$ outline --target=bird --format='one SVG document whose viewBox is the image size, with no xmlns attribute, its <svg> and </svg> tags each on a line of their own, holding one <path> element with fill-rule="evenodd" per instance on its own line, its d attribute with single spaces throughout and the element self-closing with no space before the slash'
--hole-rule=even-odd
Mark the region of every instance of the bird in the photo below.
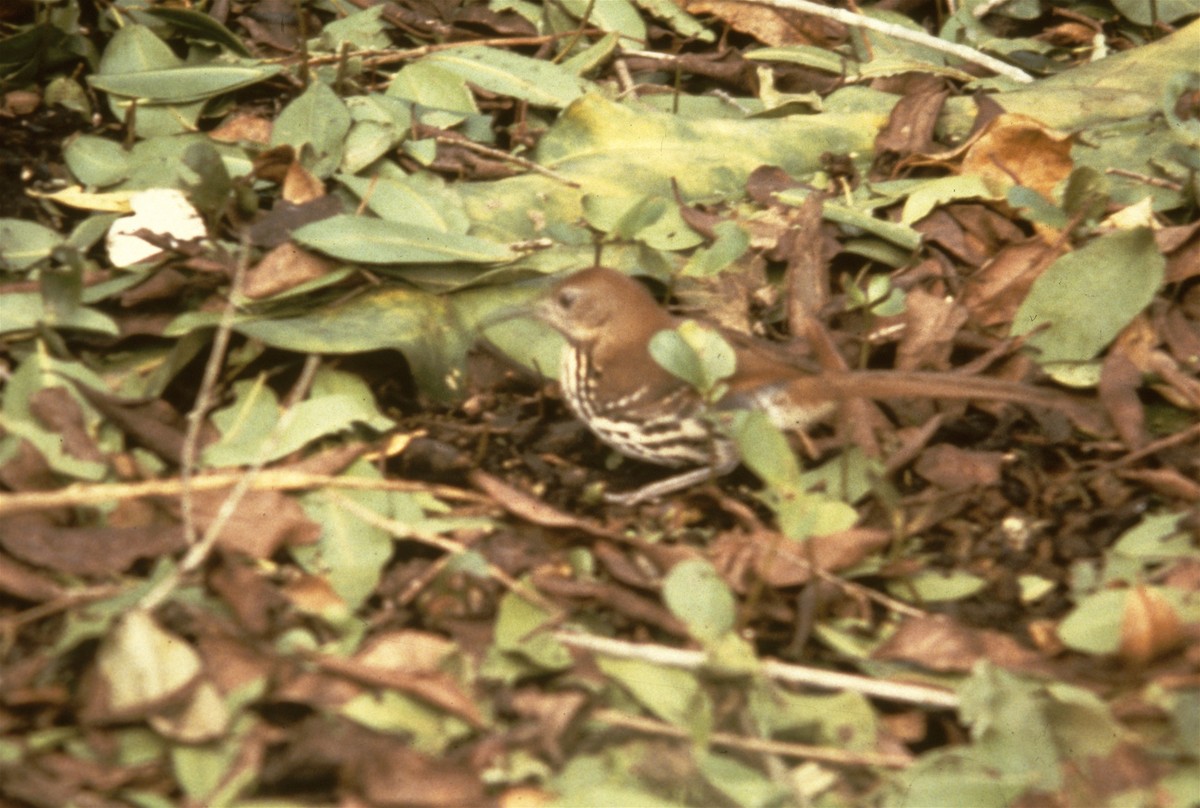
<svg viewBox="0 0 1200 808">
<path fill-rule="evenodd" d="M 662 367 L 650 352 L 653 335 L 677 327 L 683 322 L 660 305 L 646 286 L 620 271 L 596 265 L 572 273 L 556 281 L 532 306 L 531 315 L 562 335 L 565 342 L 560 359 L 559 388 L 569 411 L 606 445 L 632 459 L 685 471 L 628 492 L 605 494 L 609 502 L 633 506 L 729 473 L 742 462 L 734 441 L 716 426 L 714 414 L 731 410 L 761 410 L 782 431 L 804 431 L 832 417 L 841 401 L 853 398 L 887 399 L 896 398 L 982 399 L 1064 409 L 1076 402 L 1050 390 L 1002 380 L 942 372 L 896 371 L 810 371 L 780 356 L 774 344 L 730 334 L 736 362 L 715 400 L 708 400 L 695 386 Z"/>
</svg>

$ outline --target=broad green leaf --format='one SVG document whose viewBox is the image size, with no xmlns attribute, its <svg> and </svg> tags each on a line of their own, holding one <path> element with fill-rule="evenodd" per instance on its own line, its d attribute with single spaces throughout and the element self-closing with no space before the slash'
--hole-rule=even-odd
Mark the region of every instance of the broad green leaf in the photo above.
<svg viewBox="0 0 1200 808">
<path fill-rule="evenodd" d="M 368 96 L 354 96 L 346 100 L 353 122 L 347 137 L 343 155 L 342 170 L 352 175 L 373 163 L 397 146 L 409 133 L 412 117 L 411 106 L 401 100 L 377 94 Z"/>
<path fill-rule="evenodd" d="M 114 336 L 120 333 L 115 321 L 98 311 L 80 306 L 65 312 L 56 312 L 46 307 L 42 294 L 34 292 L 10 292 L 0 296 L 0 333 L 25 331 L 33 329 L 43 323 L 57 329 L 87 331 Z"/>
<path fill-rule="evenodd" d="M 972 174 L 936 178 L 925 181 L 909 195 L 902 212 L 900 222 L 905 225 L 911 225 L 921 220 L 936 208 L 949 202 L 964 199 L 991 199 L 995 197 L 981 176 Z"/>
<path fill-rule="evenodd" d="M 470 725 L 461 719 L 405 694 L 392 690 L 386 690 L 381 693 L 364 693 L 353 698 L 340 708 L 340 714 L 377 732 L 403 736 L 410 741 L 413 748 L 428 755 L 442 755 L 449 745 L 473 732 Z"/>
<path fill-rule="evenodd" d="M 407 100 L 431 109 L 446 110 L 462 114 L 475 114 L 479 112 L 473 95 L 467 87 L 464 78 L 455 72 L 427 60 L 423 60 L 403 67 L 393 78 L 385 95 Z"/>
<path fill-rule="evenodd" d="M 1136 525 L 1124 532 L 1111 547 L 1112 552 L 1132 558 L 1141 559 L 1148 563 L 1155 563 L 1174 558 L 1186 558 L 1194 555 L 1195 549 L 1182 526 L 1183 516 L 1179 513 L 1158 513 L 1147 515 Z"/>
<path fill-rule="evenodd" d="M 1085 653 L 1101 655 L 1116 653 L 1120 645 L 1120 629 L 1129 589 L 1106 589 L 1083 598 L 1058 626 L 1057 633 L 1064 644 L 1073 649 Z"/>
<path fill-rule="evenodd" d="M 1150 26 L 1160 24 L 1172 24 L 1184 17 L 1193 16 L 1197 13 L 1197 8 L 1193 0 L 1113 0 L 1112 5 L 1127 19 L 1141 26 Z"/>
<path fill-rule="evenodd" d="M 712 400 L 720 394 L 719 383 L 733 374 L 736 367 L 736 356 L 731 346 L 719 333 L 694 321 L 684 321 L 677 329 L 659 332 L 651 338 L 649 348 L 651 355 L 663 368 L 692 385 L 702 394 Z"/>
<path fill-rule="evenodd" d="M 582 95 L 584 82 L 565 69 L 548 61 L 530 58 L 515 53 L 482 46 L 470 46 L 439 52 L 426 57 L 422 61 L 457 75 L 466 81 L 490 92 L 523 100 L 537 106 L 564 108 Z"/>
<path fill-rule="evenodd" d="M 183 66 L 118 73 L 112 72 L 89 77 L 89 82 L 98 90 L 122 96 L 140 98 L 150 103 L 173 104 L 186 104 L 211 98 L 217 95 L 255 84 L 277 74 L 281 68 L 274 65 L 244 65 L 211 63 L 206 65 Z"/>
<path fill-rule="evenodd" d="M 364 521 L 338 504 L 315 492 L 301 496 L 301 503 L 307 515 L 322 528 L 317 544 L 292 548 L 291 553 L 310 574 L 322 576 L 351 611 L 356 611 L 377 588 L 384 567 L 393 554 L 393 539 L 389 533 Z M 375 513 L 387 514 L 392 511 L 388 504 L 395 498 L 404 499 L 410 495 L 390 492 L 346 489 L 340 494 Z M 379 479 L 378 470 L 368 462 L 359 460 L 342 474 L 347 477 L 357 479 Z"/>
<path fill-rule="evenodd" d="M 1018 774 L 1005 774 L 997 771 L 983 755 L 971 748 L 954 748 L 933 751 L 919 759 L 916 764 L 896 776 L 892 797 L 886 804 L 904 808 L 928 808 L 932 806 L 970 806 L 974 808 L 1010 808 L 1028 788 L 1027 779 Z M 1056 764 L 1052 761 L 1041 764 L 1048 767 Z"/>
<path fill-rule="evenodd" d="M 677 668 L 666 667 L 634 659 L 620 659 L 598 656 L 595 661 L 602 672 L 622 686 L 645 708 L 658 717 L 676 726 L 691 730 L 702 729 L 711 719 L 712 704 L 697 679 L 697 673 Z"/>
<path fill-rule="evenodd" d="M 1151 300 L 1161 284 L 1165 269 L 1165 260 L 1155 245 L 1153 234 L 1148 229 L 1139 228 L 1102 236 L 1057 260 L 1036 281 L 1014 317 L 1011 334 L 1017 336 L 1048 326 L 1028 337 L 1027 344 L 1038 351 L 1037 359 L 1044 367 L 1059 362 L 1085 362 L 1095 357 Z"/>
<path fill-rule="evenodd" d="M 987 583 L 984 579 L 963 571 L 954 571 L 944 572 L 928 570 L 891 582 L 888 590 L 898 597 L 914 598 L 923 603 L 932 603 L 959 600 L 972 596 L 983 589 Z"/>
<path fill-rule="evenodd" d="M 272 346 L 302 353 L 357 353 L 381 349 L 395 349 L 403 353 L 422 392 L 440 401 L 454 397 L 461 384 L 461 367 L 470 342 L 444 298 L 405 287 L 391 286 L 353 297 L 338 304 L 309 308 L 299 315 L 270 318 L 248 315 L 239 318 L 235 325 L 237 331 Z M 178 336 L 194 329 L 215 327 L 218 318 L 206 313 L 184 313 L 166 328 L 167 336 Z"/>
<path fill-rule="evenodd" d="M 562 670 L 571 666 L 572 660 L 570 652 L 549 633 L 551 615 L 541 608 L 510 592 L 501 599 L 499 612 L 495 621 L 494 639 L 495 649 L 508 654 L 517 654 L 543 670 Z"/>
<path fill-rule="evenodd" d="M 714 567 L 707 561 L 700 559 L 690 559 L 678 563 L 672 567 L 663 583 L 663 600 L 674 615 L 686 624 L 691 635 L 702 643 L 711 643 L 734 628 L 736 621 L 736 602 L 731 591 Z"/>
<path fill-rule="evenodd" d="M 571 105 L 539 143 L 536 162 L 584 185 L 584 192 L 626 196 L 633 187 L 641 193 L 673 198 L 672 178 L 685 201 L 743 196 L 746 176 L 761 165 L 777 165 L 794 176 L 804 176 L 820 169 L 822 153 L 870 153 L 875 136 L 896 99 L 868 91 L 855 94 L 859 106 L 855 112 L 804 116 L 804 120 L 684 120 L 673 115 L 617 104 L 590 93 Z M 555 196 L 568 192 L 548 178 L 538 178 L 537 185 L 549 184 Z"/>
<path fill-rule="evenodd" d="M 750 246 L 750 237 L 742 227 L 733 221 L 722 221 L 713 228 L 717 235 L 715 242 L 709 247 L 696 250 L 683 269 L 682 274 L 699 277 L 708 277 L 713 276 L 725 269 L 747 252 Z"/>
<path fill-rule="evenodd" d="M 64 160 L 72 173 L 82 184 L 93 187 L 104 187 L 112 185 L 126 178 L 128 174 L 131 155 L 114 139 L 82 134 L 71 139 L 64 148 Z"/>
<path fill-rule="evenodd" d="M 366 8 L 324 25 L 321 30 L 320 43 L 325 49 L 337 52 L 345 43 L 359 50 L 385 49 L 391 42 L 385 30 L 387 26 L 382 20 L 383 6 L 379 5 Z"/>
<path fill-rule="evenodd" d="M 87 77 L 90 83 L 103 82 L 106 78 L 153 71 L 168 71 L 183 67 L 184 63 L 173 51 L 148 28 L 142 25 L 130 24 L 118 30 L 109 42 L 101 59 L 98 72 Z M 194 130 L 203 106 L 203 100 L 189 103 L 139 104 L 135 123 L 137 134 L 142 137 L 152 137 L 160 135 L 172 135 Z M 109 107 L 118 120 L 124 122 L 131 103 L 130 97 L 110 93 L 108 97 Z"/>
<path fill-rule="evenodd" d="M 1200 48 L 1200 26 L 1191 24 L 1156 42 L 1110 55 L 1103 59 L 1075 66 L 1071 69 L 1021 88 L 996 94 L 993 98 L 1006 112 L 1033 117 L 1049 127 L 1065 131 L 1078 131 L 1108 122 L 1137 120 L 1138 129 L 1146 129 L 1145 117 L 1158 111 L 1161 96 L 1168 82 L 1180 71 L 1195 69 L 1197 52 Z M 939 121 L 939 128 L 952 138 L 965 139 L 977 117 L 977 107 L 972 97 L 950 98 Z M 1089 146 L 1083 144 L 1072 151 L 1076 160 L 1087 153 Z"/>
<path fill-rule="evenodd" d="M 261 458 L 270 461 L 291 454 L 319 438 L 335 434 L 360 423 L 380 431 L 393 426 L 392 421 L 382 416 L 374 406 L 374 398 L 359 377 L 330 369 L 321 369 L 308 399 L 292 406 L 285 416 L 273 391 L 259 381 L 245 380 L 234 384 L 235 403 L 212 414 L 212 422 L 221 430 L 222 440 L 207 447 L 203 453 L 204 464 L 210 467 L 249 465 Z M 276 434 L 281 417 L 286 418 L 286 426 Z M 269 450 L 263 455 L 268 437 L 273 441 Z"/>
<path fill-rule="evenodd" d="M 646 26 L 639 12 L 629 0 L 606 0 L 599 2 L 584 0 L 562 0 L 563 9 L 580 21 L 587 12 L 586 23 L 603 31 L 622 34 L 621 46 L 626 49 L 644 48 L 647 37 Z"/>
<path fill-rule="evenodd" d="M 668 26 L 684 37 L 708 43 L 714 42 L 716 37 L 713 32 L 705 28 L 703 24 L 691 15 L 686 13 L 679 5 L 669 0 L 633 0 L 636 4 L 653 16 L 666 22 Z"/>
<path fill-rule="evenodd" d="M 709 784 L 742 808 L 766 808 L 781 804 L 782 800 L 792 795 L 790 790 L 781 783 L 775 782 L 763 772 L 724 754 L 709 751 L 698 756 L 697 767 Z"/>
<path fill-rule="evenodd" d="M 128 179 L 120 187 L 124 189 L 143 189 L 169 187 L 184 190 L 202 180 L 188 164 L 187 155 L 190 149 L 200 143 L 205 148 L 215 149 L 220 156 L 229 177 L 246 177 L 252 170 L 251 160 L 244 150 L 234 145 L 217 143 L 202 134 L 196 133 L 172 136 L 152 137 L 138 143 L 134 146 L 129 155 Z"/>
<path fill-rule="evenodd" d="M 407 176 L 396 173 L 368 178 L 342 175 L 337 178 L 358 197 L 366 200 L 369 208 L 385 220 L 447 233 L 465 234 L 471 223 L 466 213 L 461 199 L 453 186 L 448 186 L 435 175 L 420 173 Z"/>
<path fill-rule="evenodd" d="M 835 51 L 814 46 L 804 45 L 792 45 L 783 47 L 771 47 L 749 50 L 744 53 L 746 59 L 758 61 L 770 61 L 797 64 L 823 71 L 841 75 L 847 68 L 846 59 Z"/>
<path fill-rule="evenodd" d="M 613 238 L 627 240 L 637 240 L 656 250 L 682 250 L 694 247 L 702 243 L 704 239 L 687 225 L 675 203 L 660 195 L 649 195 L 641 197 L 625 197 L 605 195 L 588 195 L 583 198 L 584 212 L 589 224 L 599 230 L 610 233 Z"/>
<path fill-rule="evenodd" d="M 448 233 L 421 226 L 348 215 L 339 215 L 303 226 L 293 233 L 293 238 L 301 244 L 341 260 L 374 264 L 465 262 L 470 263 L 494 263 L 512 260 L 516 255 L 508 246 L 462 234 Z"/>
<path fill-rule="evenodd" d="M 330 176 L 342 162 L 346 137 L 351 125 L 351 116 L 344 103 L 326 84 L 314 81 L 304 93 L 287 105 L 277 118 L 272 129 L 271 146 L 291 145 L 300 157 L 303 164 L 317 176 L 323 178 Z"/>
<path fill-rule="evenodd" d="M 240 56 L 248 57 L 252 55 L 239 38 L 209 14 L 185 8 L 173 8 L 160 6 L 146 9 L 142 12 L 169 23 L 177 29 L 193 38 L 216 43 Z"/>
<path fill-rule="evenodd" d="M 0 269 L 9 270 L 24 270 L 49 257 L 52 251 L 63 243 L 63 238 L 56 232 L 38 223 L 4 217 L 0 222 Z M 5 329 L 4 318 L 0 318 L 0 329 Z"/>
</svg>

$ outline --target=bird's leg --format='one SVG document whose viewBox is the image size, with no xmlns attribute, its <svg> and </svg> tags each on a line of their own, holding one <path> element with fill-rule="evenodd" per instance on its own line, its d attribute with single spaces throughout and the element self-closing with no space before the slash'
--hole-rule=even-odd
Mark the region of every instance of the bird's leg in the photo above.
<svg viewBox="0 0 1200 808">
<path fill-rule="evenodd" d="M 603 498 L 607 503 L 631 506 L 655 499 L 725 475 L 736 468 L 740 461 L 736 456 L 717 465 L 703 466 L 647 484 L 630 492 L 618 493 L 606 493 Z"/>
</svg>

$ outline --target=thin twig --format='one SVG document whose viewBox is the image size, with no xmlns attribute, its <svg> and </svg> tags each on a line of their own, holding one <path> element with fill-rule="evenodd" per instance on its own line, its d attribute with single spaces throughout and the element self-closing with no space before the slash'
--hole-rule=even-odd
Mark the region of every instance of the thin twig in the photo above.
<svg viewBox="0 0 1200 808">
<path fill-rule="evenodd" d="M 322 495 L 333 503 L 370 525 L 391 534 L 396 539 L 416 541 L 434 547 L 452 555 L 460 555 L 470 551 L 470 546 L 437 534 L 415 529 L 412 525 L 386 518 L 357 502 L 337 493 L 326 492 Z M 501 583 L 510 591 L 532 604 L 558 617 L 561 613 L 560 609 L 527 584 L 515 579 L 505 571 L 489 561 L 486 567 L 490 576 Z"/>
<path fill-rule="evenodd" d="M 282 412 L 276 425 L 265 437 L 259 448 L 255 462 L 242 472 L 242 477 L 224 499 L 202 538 L 190 547 L 175 569 L 141 598 L 137 605 L 149 612 L 163 603 L 182 582 L 185 577 L 203 565 L 215 547 L 219 536 L 245 496 L 250 491 L 253 481 L 263 469 L 282 436 L 289 427 L 295 416 L 297 403 L 307 394 L 320 362 L 320 357 L 314 354 L 308 356 L 300 375 L 283 404 Z"/>
<path fill-rule="evenodd" d="M 442 135 L 435 138 L 436 142 L 441 144 L 461 146 L 469 150 L 498 159 L 514 163 L 532 172 L 546 176 L 573 188 L 581 188 L 580 184 L 552 170 L 526 159 L 501 150 L 486 146 L 464 138 L 456 138 Z"/>
<path fill-rule="evenodd" d="M 1034 79 L 1022 70 L 972 48 L 946 41 L 928 34 L 839 9 L 821 5 L 807 0 L 740 0 L 747 3 L 797 11 L 834 20 L 848 26 L 866 29 L 952 55 L 964 61 L 979 65 L 1016 82 L 1029 83 Z"/>
<path fill-rule="evenodd" d="M 1131 179 L 1150 186 L 1162 188 L 1177 192 L 1183 190 L 1183 185 L 1170 180 L 1154 177 L 1123 169 L 1110 167 L 1105 169 L 1105 174 Z"/>
<path fill-rule="evenodd" d="M 391 50 L 366 49 L 347 52 L 346 57 L 363 59 L 364 65 L 373 67 L 416 59 L 437 52 L 477 46 L 504 47 L 540 45 L 573 35 L 574 30 L 552 34 L 521 37 L 503 37 L 433 44 L 397 51 Z M 310 57 L 307 63 L 309 67 L 335 63 L 343 57 L 339 54 Z M 281 57 L 267 62 L 289 62 L 293 57 Z"/>
<path fill-rule="evenodd" d="M 10 493 L 0 493 L 0 516 L 67 507 L 82 507 L 150 497 L 175 497 L 181 495 L 186 483 L 179 477 L 130 483 L 75 484 L 59 490 Z M 304 472 L 285 469 L 265 470 L 250 482 L 251 490 L 272 490 L 285 491 L 324 488 L 428 493 L 442 499 L 486 505 L 492 504 L 491 499 L 475 492 L 445 485 L 405 480 L 374 479 Z M 239 471 L 209 474 L 192 478 L 190 484 L 195 492 L 232 488 L 245 478 L 245 474 Z"/>
<path fill-rule="evenodd" d="M 887 700 L 914 704 L 941 709 L 957 709 L 960 700 L 951 690 L 929 686 L 874 679 L 868 677 L 788 664 L 768 659 L 762 661 L 761 672 L 769 678 L 790 683 L 839 691 L 850 691 Z M 568 631 L 557 631 L 553 636 L 565 645 L 625 659 L 634 659 L 670 667 L 698 670 L 706 666 L 708 661 L 704 652 L 646 644 L 640 644 Z"/>
<path fill-rule="evenodd" d="M 721 732 L 713 732 L 706 739 L 714 746 L 802 759 L 807 759 L 835 765 L 856 766 L 879 766 L 893 768 L 904 768 L 912 764 L 912 758 L 906 755 L 851 751 L 834 747 L 828 747 L 747 737 Z M 589 716 L 603 723 L 658 736 L 690 740 L 690 733 L 682 728 L 641 716 L 636 716 L 609 709 L 597 709 Z"/>
</svg>

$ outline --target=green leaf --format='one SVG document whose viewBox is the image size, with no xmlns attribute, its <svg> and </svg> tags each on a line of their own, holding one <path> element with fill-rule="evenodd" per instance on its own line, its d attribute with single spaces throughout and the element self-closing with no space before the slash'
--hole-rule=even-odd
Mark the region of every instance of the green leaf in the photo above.
<svg viewBox="0 0 1200 808">
<path fill-rule="evenodd" d="M 119 83 L 123 76 L 145 72 L 168 71 L 183 67 L 183 63 L 166 44 L 145 26 L 130 24 L 118 30 L 108 44 L 101 59 L 98 72 L 87 78 L 95 87 L 97 81 L 102 83 L 109 77 L 115 77 Z M 189 103 L 139 104 L 135 124 L 137 134 L 142 137 L 151 137 L 159 135 L 172 135 L 194 130 L 204 104 L 202 100 Z M 118 120 L 124 122 L 131 104 L 130 97 L 113 93 L 108 96 L 109 107 Z"/>
<path fill-rule="evenodd" d="M 393 553 L 393 538 L 387 531 L 363 521 L 358 516 L 318 493 L 302 496 L 301 503 L 310 519 L 321 526 L 321 535 L 317 544 L 292 548 L 291 553 L 306 570 L 325 579 L 350 610 L 355 611 L 372 595 L 379 583 L 383 570 Z M 376 513 L 387 514 L 396 512 L 396 500 L 406 501 L 412 496 L 406 493 L 347 489 L 339 494 Z M 380 478 L 378 470 L 369 462 L 360 459 L 342 474 L 346 478 L 375 480 Z"/>
<path fill-rule="evenodd" d="M 473 84 L 490 92 L 523 100 L 537 106 L 563 108 L 580 97 L 585 83 L 565 69 L 548 61 L 530 58 L 507 51 L 481 46 L 470 46 L 427 55 L 422 61 L 452 73 Z"/>
<path fill-rule="evenodd" d="M 239 318 L 235 324 L 236 331 L 272 346 L 302 353 L 357 353 L 380 349 L 393 349 L 403 352 L 421 391 L 435 399 L 445 401 L 455 397 L 460 387 L 462 366 L 470 341 L 444 298 L 403 286 L 390 286 L 356 296 L 335 305 L 310 308 L 295 316 L 272 318 L 248 315 Z M 197 328 L 212 328 L 218 319 L 207 313 L 184 313 L 166 328 L 167 336 L 178 336 Z"/>
<path fill-rule="evenodd" d="M 303 164 L 318 177 L 325 178 L 331 175 L 342 162 L 346 137 L 351 125 L 351 116 L 346 106 L 327 85 L 314 81 L 305 92 L 287 105 L 277 118 L 272 129 L 271 146 L 291 145 L 300 157 Z"/>
<path fill-rule="evenodd" d="M 1038 350 L 1037 359 L 1045 367 L 1060 362 L 1082 362 L 1095 358 L 1128 323 L 1147 306 L 1162 283 L 1166 261 L 1157 248 L 1151 231 L 1145 227 L 1105 235 L 1060 258 L 1037 279 L 1014 317 L 1012 331 L 1013 336 L 1025 334 L 1043 326 L 1047 327 L 1029 336 L 1026 344 Z"/>
<path fill-rule="evenodd" d="M 513 260 L 517 256 L 508 246 L 462 234 L 454 234 L 415 225 L 349 215 L 339 215 L 303 226 L 293 233 L 293 238 L 306 246 L 342 260 L 373 264 L 468 262 L 472 263 L 493 263 Z"/>
<path fill-rule="evenodd" d="M 703 730 L 712 723 L 712 704 L 698 682 L 696 673 L 677 668 L 667 667 L 635 659 L 619 659 L 597 656 L 596 662 L 601 671 L 624 688 L 646 709 L 663 720 L 676 726 L 692 730 Z"/>
<path fill-rule="evenodd" d="M 981 591 L 988 584 L 984 579 L 963 571 L 954 571 L 944 572 L 932 570 L 928 570 L 891 582 L 888 590 L 898 597 L 912 597 L 923 603 L 934 603 L 964 599 Z"/>
<path fill-rule="evenodd" d="M 909 194 L 901 215 L 901 224 L 911 225 L 921 220 L 936 208 L 949 202 L 964 199 L 994 199 L 995 195 L 979 175 L 970 174 L 929 179 L 923 182 Z"/>
<path fill-rule="evenodd" d="M 364 693 L 353 698 L 340 709 L 340 714 L 362 725 L 382 733 L 400 735 L 411 741 L 412 747 L 425 754 L 436 755 L 443 754 L 449 745 L 471 733 L 471 727 L 463 720 L 439 710 L 405 694 L 390 690 L 379 693 Z"/>
<path fill-rule="evenodd" d="M 683 275 L 699 277 L 711 277 L 729 267 L 749 249 L 750 237 L 742 227 L 733 221 L 722 221 L 713 228 L 718 237 L 711 247 L 696 250 L 682 271 Z"/>
<path fill-rule="evenodd" d="M 93 309 L 80 306 L 64 312 L 47 309 L 42 294 L 34 292 L 10 292 L 0 296 L 0 333 L 19 332 L 33 329 L 43 323 L 57 329 L 87 331 L 114 336 L 119 335 L 119 328 L 111 318 Z"/>
<path fill-rule="evenodd" d="M 697 756 L 696 764 L 701 774 L 712 786 L 742 808 L 765 808 L 779 804 L 792 793 L 781 783 L 774 782 L 764 773 L 729 756 L 710 751 Z"/>
<path fill-rule="evenodd" d="M 281 67 L 272 65 L 213 64 L 193 66 L 183 66 L 118 73 L 110 72 L 89 77 L 89 82 L 95 89 L 122 96 L 140 98 L 150 103 L 181 104 L 205 100 L 215 96 L 258 83 L 278 73 Z"/>
<path fill-rule="evenodd" d="M 252 55 L 239 38 L 210 15 L 189 9 L 164 7 L 145 8 L 144 13 L 169 23 L 178 30 L 195 39 L 212 42 L 222 46 L 240 56 L 248 57 Z"/>
<path fill-rule="evenodd" d="M 0 269 L 9 270 L 24 270 L 49 257 L 52 251 L 64 242 L 62 237 L 55 231 L 36 223 L 17 219 L 1 218 L 0 223 Z M 0 329 L 4 328 L 4 319 L 0 317 Z"/>
<path fill-rule="evenodd" d="M 543 670 L 564 670 L 572 665 L 572 657 L 569 651 L 549 633 L 551 614 L 511 592 L 501 599 L 499 611 L 495 621 L 494 644 L 496 650 L 509 654 L 517 654 Z"/>
<path fill-rule="evenodd" d="M 708 43 L 714 42 L 716 37 L 713 32 L 705 28 L 703 24 L 694 17 L 684 11 L 675 3 L 670 0 L 633 0 L 637 5 L 653 16 L 664 21 L 674 30 L 686 38 Z"/>
<path fill-rule="evenodd" d="M 689 319 L 673 330 L 666 330 L 656 333 L 650 340 L 649 349 L 652 356 L 662 367 L 693 386 L 703 395 L 711 399 L 720 395 L 720 383 L 736 370 L 736 356 L 731 346 L 718 332 Z"/>
<path fill-rule="evenodd" d="M 264 457 L 268 461 L 289 455 L 321 437 L 333 435 L 360 423 L 382 432 L 394 425 L 375 408 L 373 395 L 358 376 L 326 368 L 318 373 L 308 399 L 292 406 L 286 417 L 286 427 L 274 436 L 282 414 L 276 395 L 261 382 L 246 380 L 234 384 L 235 403 L 213 413 L 212 420 L 222 433 L 221 440 L 207 447 L 203 454 L 204 464 L 210 467 L 248 465 L 258 460 L 269 436 L 274 443 Z"/>
<path fill-rule="evenodd" d="M 385 30 L 387 26 L 382 19 L 383 5 L 370 7 L 324 25 L 320 35 L 320 44 L 327 50 L 338 51 L 343 44 L 350 44 L 353 48 L 362 50 L 386 48 L 391 42 Z"/>
<path fill-rule="evenodd" d="M 473 96 L 462 76 L 427 60 L 422 60 L 406 66 L 394 76 L 387 91 L 387 96 L 409 100 L 424 107 L 455 112 L 465 115 L 479 112 Z"/>
<path fill-rule="evenodd" d="M 562 7 L 577 20 L 581 20 L 587 12 L 587 24 L 598 28 L 603 31 L 622 34 L 621 44 L 623 48 L 634 49 L 643 47 L 647 38 L 646 25 L 638 11 L 628 0 L 606 0 L 599 2 L 584 0 L 562 0 Z"/>
<path fill-rule="evenodd" d="M 674 615 L 686 624 L 691 635 L 701 643 L 711 643 L 734 628 L 736 621 L 736 601 L 731 591 L 712 564 L 702 559 L 689 559 L 677 563 L 670 571 L 663 583 L 663 600 Z"/>
<path fill-rule="evenodd" d="M 1083 598 L 1058 626 L 1057 631 L 1060 640 L 1070 648 L 1086 653 L 1102 655 L 1115 653 L 1119 649 L 1121 624 L 1129 589 L 1106 589 Z"/>
<path fill-rule="evenodd" d="M 341 175 L 337 179 L 358 196 L 367 200 L 367 206 L 384 220 L 438 231 L 444 233 L 465 234 L 471 223 L 466 213 L 461 199 L 454 188 L 446 185 L 439 177 L 424 173 L 416 173 L 408 176 L 378 176 L 370 178 Z"/>
<path fill-rule="evenodd" d="M 64 159 L 72 174 L 84 185 L 101 188 L 112 185 L 126 178 L 129 172 L 130 154 L 115 140 L 86 134 L 82 134 L 71 139 L 64 148 Z"/>
</svg>

